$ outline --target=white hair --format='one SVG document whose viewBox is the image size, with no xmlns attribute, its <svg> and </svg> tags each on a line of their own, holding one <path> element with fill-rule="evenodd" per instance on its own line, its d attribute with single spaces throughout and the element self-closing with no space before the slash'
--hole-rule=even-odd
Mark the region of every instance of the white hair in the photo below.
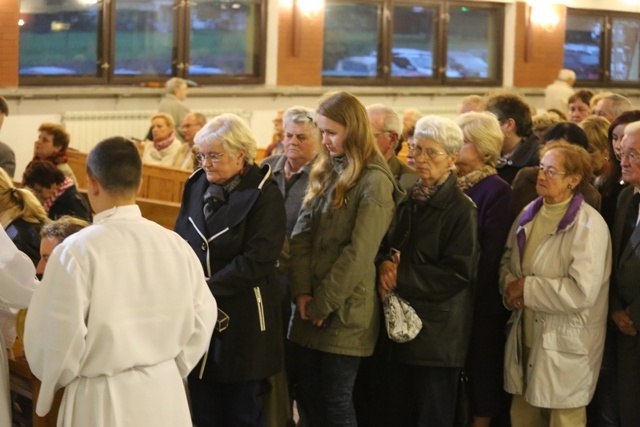
<svg viewBox="0 0 640 427">
<path fill-rule="evenodd" d="M 379 115 L 383 117 L 383 130 L 388 131 L 394 132 L 398 135 L 402 135 L 403 126 L 402 121 L 398 113 L 392 108 L 383 104 L 374 104 L 367 107 L 366 108 L 369 117 Z"/>
<path fill-rule="evenodd" d="M 463 132 L 456 122 L 450 119 L 434 115 L 429 115 L 420 119 L 416 124 L 414 139 L 431 139 L 441 144 L 449 155 L 459 152 L 462 146 L 464 138 Z"/>
<path fill-rule="evenodd" d="M 194 138 L 194 142 L 199 146 L 203 144 L 220 144 L 224 150 L 236 155 L 243 150 L 245 151 L 244 159 L 247 164 L 254 164 L 257 148 L 257 143 L 248 125 L 237 115 L 230 113 L 226 113 L 215 117 L 211 120 L 201 129 L 197 133 Z"/>
</svg>

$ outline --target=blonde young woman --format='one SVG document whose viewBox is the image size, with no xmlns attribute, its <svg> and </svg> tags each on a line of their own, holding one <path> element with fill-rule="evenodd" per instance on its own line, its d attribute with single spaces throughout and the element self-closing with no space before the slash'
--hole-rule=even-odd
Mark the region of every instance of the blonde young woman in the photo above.
<svg viewBox="0 0 640 427">
<path fill-rule="evenodd" d="M 15 187 L 11 179 L 4 170 L 0 168 L 0 224 L 17 248 L 29 256 L 35 267 L 40 259 L 40 229 L 48 220 L 47 214 L 39 200 L 29 190 Z"/>
<path fill-rule="evenodd" d="M 330 93 L 322 98 L 317 113 L 317 123 L 322 136 L 322 148 L 310 174 L 308 191 L 291 238 L 290 249 L 290 287 L 292 297 L 297 306 L 289 338 L 302 347 L 301 368 L 299 379 L 299 403 L 304 409 L 309 427 L 352 426 L 357 425 L 352 399 L 353 387 L 361 358 L 372 355 L 379 328 L 379 304 L 375 288 L 376 273 L 374 262 L 381 240 L 389 226 L 397 199 L 403 195 L 377 148 L 364 107 L 358 99 L 346 92 Z"/>
</svg>

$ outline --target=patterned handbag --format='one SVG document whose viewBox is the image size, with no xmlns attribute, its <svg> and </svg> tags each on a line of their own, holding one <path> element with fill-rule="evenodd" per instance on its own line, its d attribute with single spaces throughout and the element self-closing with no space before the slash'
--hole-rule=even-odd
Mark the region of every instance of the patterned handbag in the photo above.
<svg viewBox="0 0 640 427">
<path fill-rule="evenodd" d="M 390 292 L 385 297 L 383 301 L 383 309 L 386 327 L 389 338 L 394 341 L 400 343 L 408 342 L 417 336 L 422 327 L 422 322 L 418 315 L 408 302 L 402 298 L 398 296 L 396 292 Z"/>
</svg>

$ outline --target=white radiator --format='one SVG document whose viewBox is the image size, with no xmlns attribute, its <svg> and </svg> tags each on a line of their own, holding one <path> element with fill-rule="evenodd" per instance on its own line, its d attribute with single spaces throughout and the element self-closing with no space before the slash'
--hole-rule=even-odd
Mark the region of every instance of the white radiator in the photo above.
<svg viewBox="0 0 640 427">
<path fill-rule="evenodd" d="M 62 124 L 70 135 L 70 147 L 86 153 L 99 142 L 106 138 L 117 136 L 131 137 L 143 140 L 147 134 L 150 127 L 150 118 L 157 112 L 154 110 L 136 110 L 132 111 L 99 111 L 67 112 L 62 115 Z M 245 119 L 249 125 L 251 120 L 251 112 L 235 110 L 204 110 L 199 112 L 203 114 L 209 119 L 223 113 L 234 113 Z"/>
</svg>

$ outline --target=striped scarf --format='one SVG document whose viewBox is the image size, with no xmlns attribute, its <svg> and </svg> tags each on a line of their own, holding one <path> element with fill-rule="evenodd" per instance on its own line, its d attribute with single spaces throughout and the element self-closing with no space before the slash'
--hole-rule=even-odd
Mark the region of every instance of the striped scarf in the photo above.
<svg viewBox="0 0 640 427">
<path fill-rule="evenodd" d="M 50 208 L 57 199 L 69 188 L 74 185 L 73 179 L 66 177 L 62 184 L 60 184 L 56 190 L 53 195 L 43 202 L 43 206 L 48 215 L 48 213 Z"/>
</svg>

